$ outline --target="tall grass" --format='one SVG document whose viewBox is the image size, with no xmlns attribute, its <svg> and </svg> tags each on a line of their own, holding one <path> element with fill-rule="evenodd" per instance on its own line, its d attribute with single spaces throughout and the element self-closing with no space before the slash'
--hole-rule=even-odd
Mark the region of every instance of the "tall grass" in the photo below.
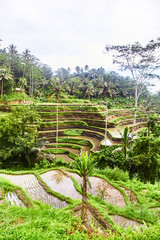
<svg viewBox="0 0 160 240">
<path fill-rule="evenodd" d="M 127 171 L 124 171 L 120 169 L 117 167 L 116 167 L 113 169 L 112 169 L 108 167 L 105 167 L 107 168 L 101 170 L 99 169 L 94 169 L 94 173 L 99 174 L 106 176 L 109 180 L 117 181 L 121 181 L 126 182 L 129 180 L 129 175 Z"/>
</svg>

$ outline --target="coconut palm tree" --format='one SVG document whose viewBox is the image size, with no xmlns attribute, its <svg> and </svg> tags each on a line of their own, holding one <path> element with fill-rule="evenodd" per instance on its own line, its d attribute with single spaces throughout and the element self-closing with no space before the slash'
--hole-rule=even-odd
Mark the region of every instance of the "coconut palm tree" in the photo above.
<svg viewBox="0 0 160 240">
<path fill-rule="evenodd" d="M 91 83 L 90 82 L 86 90 L 85 95 L 86 96 L 88 96 L 89 101 L 90 99 L 90 97 L 94 95 L 94 89 Z"/>
<path fill-rule="evenodd" d="M 82 223 L 86 223 L 85 222 L 87 211 L 87 204 L 88 200 L 87 195 L 87 182 L 89 186 L 91 189 L 91 184 L 90 184 L 88 175 L 90 174 L 95 165 L 93 162 L 94 161 L 93 157 L 92 159 L 90 154 L 88 157 L 88 153 L 87 150 L 85 154 L 82 153 L 77 159 L 76 157 L 75 163 L 75 167 L 79 172 L 79 173 L 83 180 L 82 187 L 82 208 L 81 215 Z"/>
<path fill-rule="evenodd" d="M 21 84 L 21 88 L 23 93 L 23 105 L 25 102 L 25 87 L 27 84 L 27 79 L 23 77 L 22 76 L 19 80 L 20 84 Z"/>
<path fill-rule="evenodd" d="M 100 96 L 106 96 L 106 114 L 105 129 L 105 148 L 106 150 L 107 138 L 107 122 L 108 108 L 108 104 L 107 97 L 109 97 L 113 99 L 115 98 L 117 92 L 115 91 L 117 90 L 110 81 L 103 82 L 103 85 L 101 86 L 102 88 L 100 92 L 99 93 Z M 101 78 L 99 79 L 104 81 L 102 76 Z"/>
<path fill-rule="evenodd" d="M 75 69 L 78 75 L 79 73 L 80 75 L 80 72 L 81 70 L 79 66 L 76 66 Z"/>
<path fill-rule="evenodd" d="M 16 78 L 17 68 L 19 64 L 19 59 L 20 61 L 18 51 L 17 52 L 17 47 L 15 45 L 11 44 L 11 46 L 10 44 L 8 48 L 7 46 L 9 58 L 9 68 L 12 74 L 14 81 L 16 81 Z"/>
<path fill-rule="evenodd" d="M 24 58 L 23 69 L 23 77 L 25 77 L 26 73 L 26 65 L 28 61 L 29 61 L 31 57 L 30 51 L 31 50 L 27 49 L 22 53 L 23 60 Z"/>
<path fill-rule="evenodd" d="M 50 98 L 54 96 L 56 97 L 57 108 L 56 119 L 56 156 L 57 156 L 58 140 L 58 121 L 59 123 L 58 118 L 58 103 L 60 98 L 61 100 L 61 96 L 62 88 L 60 83 L 60 79 L 56 77 L 52 80 L 54 80 L 53 85 L 53 92 L 50 96 Z"/>
<path fill-rule="evenodd" d="M 90 66 L 86 65 L 85 64 L 84 69 L 87 73 L 89 71 L 89 67 Z"/>
<path fill-rule="evenodd" d="M 10 73 L 9 69 L 6 67 L 4 67 L 0 69 L 0 74 L 1 88 L 1 99 L 3 97 L 3 93 L 4 89 L 3 90 L 4 81 L 13 80 L 12 75 Z"/>
<path fill-rule="evenodd" d="M 18 52 L 16 48 L 18 48 L 14 45 L 13 44 L 9 45 L 8 49 L 10 54 L 12 55 L 16 55 Z"/>
</svg>

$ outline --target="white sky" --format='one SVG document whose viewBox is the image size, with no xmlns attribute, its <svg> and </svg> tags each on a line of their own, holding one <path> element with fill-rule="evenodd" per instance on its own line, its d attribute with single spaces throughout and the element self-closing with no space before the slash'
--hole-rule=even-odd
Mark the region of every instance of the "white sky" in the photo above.
<svg viewBox="0 0 160 240">
<path fill-rule="evenodd" d="M 76 65 L 83 67 L 87 64 L 90 68 L 103 66 L 107 70 L 116 70 L 116 66 L 112 66 L 112 59 L 108 57 L 103 52 L 106 44 L 120 44 L 133 43 L 137 41 L 145 44 L 152 39 L 160 38 L 160 0 L 0 0 L 0 37 L 3 41 L 0 46 L 5 47 L 13 43 L 17 48 L 20 53 L 27 48 L 44 63 L 48 64 L 54 70 L 61 67 L 70 67 L 73 71 Z"/>
</svg>

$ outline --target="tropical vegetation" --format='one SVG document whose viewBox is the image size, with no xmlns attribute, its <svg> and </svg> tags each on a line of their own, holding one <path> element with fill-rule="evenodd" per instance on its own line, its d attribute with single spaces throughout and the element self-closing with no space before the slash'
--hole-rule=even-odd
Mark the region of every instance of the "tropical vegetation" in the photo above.
<svg viewBox="0 0 160 240">
<path fill-rule="evenodd" d="M 61 68 L 53 72 L 49 66 L 42 63 L 27 49 L 22 53 L 18 53 L 16 45 L 11 44 L 7 49 L 0 48 L 0 89 L 1 93 L 0 106 L 0 239 L 147 239 L 160 239 L 160 223 L 159 219 L 160 207 L 160 127 L 159 123 L 160 105 L 160 93 L 153 95 L 148 91 L 146 79 L 158 77 L 154 71 L 158 69 L 158 60 L 154 54 L 160 46 L 159 39 L 150 42 L 143 48 L 138 42 L 132 45 L 116 46 L 106 45 L 106 52 L 114 51 L 117 53 L 113 57 L 114 63 L 119 64 L 123 70 L 130 70 L 133 77 L 124 77 L 117 73 L 106 71 L 103 67 L 91 69 L 86 64 L 84 67 L 76 66 L 74 70 Z M 131 224 L 125 228 L 117 219 Z M 16 206 L 12 203 L 17 203 L 21 206 Z"/>
</svg>

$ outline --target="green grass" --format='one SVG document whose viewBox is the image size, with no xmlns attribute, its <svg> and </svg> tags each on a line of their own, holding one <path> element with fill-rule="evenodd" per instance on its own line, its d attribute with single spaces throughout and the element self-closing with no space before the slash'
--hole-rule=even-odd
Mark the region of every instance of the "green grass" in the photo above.
<svg viewBox="0 0 160 240">
<path fill-rule="evenodd" d="M 8 95 L 4 94 L 3 98 L 0 98 L 0 101 L 8 102 L 18 100 L 22 100 L 23 102 L 23 94 L 21 93 L 12 93 Z M 35 102 L 35 99 L 30 97 L 26 94 L 24 94 L 24 99 L 27 100 L 31 100 Z"/>
<path fill-rule="evenodd" d="M 121 181 L 125 182 L 129 180 L 129 175 L 127 171 L 125 172 L 117 167 L 116 167 L 113 169 L 112 169 L 108 167 L 104 169 L 99 170 L 101 169 L 94 169 L 94 173 L 96 174 L 100 174 L 105 176 L 112 181 Z"/>
<path fill-rule="evenodd" d="M 66 129 L 65 131 L 64 129 L 64 134 L 67 135 L 74 136 L 78 136 L 82 135 L 83 131 L 82 129 Z"/>
<path fill-rule="evenodd" d="M 91 146 L 92 148 L 93 143 L 92 145 L 91 141 L 82 139 L 72 138 L 68 137 L 64 137 L 62 138 L 58 138 L 58 142 L 61 143 L 73 143 L 85 146 Z"/>
<path fill-rule="evenodd" d="M 103 110 L 106 108 L 102 106 L 92 106 L 88 105 L 90 106 L 79 104 L 81 105 L 74 106 L 60 105 L 59 106 L 59 111 L 81 111 L 96 112 L 102 110 Z M 54 106 L 40 106 L 39 105 L 38 110 L 42 112 L 45 111 L 54 111 L 52 112 L 56 111 L 56 108 L 58 107 Z"/>
<path fill-rule="evenodd" d="M 58 124 L 59 128 L 61 126 L 65 126 L 66 127 L 71 125 L 78 126 L 88 126 L 88 124 L 86 122 L 82 121 L 59 121 Z M 58 123 L 54 122 L 46 122 L 48 123 L 42 122 L 41 125 L 41 127 L 56 127 L 56 124 Z"/>
<path fill-rule="evenodd" d="M 57 149 L 46 149 L 45 148 L 44 153 L 54 154 L 58 153 L 56 154 L 68 154 L 69 157 L 73 159 L 75 159 L 77 156 L 69 151 L 67 150 L 57 148 L 59 149 L 55 150 Z"/>
<path fill-rule="evenodd" d="M 3 210 L 0 208 L 1 212 L 0 221 L 2 223 L 0 226 L 0 239 L 10 240 L 13 239 L 19 240 L 21 239 L 26 240 L 30 239 L 35 240 L 66 239 L 71 239 L 69 234 L 74 228 L 74 224 L 78 224 L 79 220 L 73 216 L 70 210 L 62 210 L 54 209 L 49 206 L 43 206 L 33 209 L 27 209 L 16 207 L 10 207 Z M 84 233 L 78 231 L 73 234 L 72 239 L 87 239 Z"/>
<path fill-rule="evenodd" d="M 72 212 L 70 208 L 63 210 L 55 209 L 49 206 L 42 206 L 34 208 L 30 208 L 10 207 L 5 207 L 0 206 L 0 223 L 0 240 L 14 240 L 12 239 L 20 240 L 29 240 L 27 239 L 36 240 L 48 240 L 52 239 L 59 240 L 87 240 L 91 239 L 96 240 L 102 240 L 106 239 L 115 240 L 119 240 L 123 239 L 130 240 L 156 240 L 160 239 L 159 223 L 152 225 L 148 228 L 141 230 L 133 231 L 130 229 L 126 229 L 118 228 L 113 232 L 109 231 L 105 234 L 99 233 L 96 231 L 92 233 L 92 238 L 89 237 L 85 228 L 81 225 L 80 221 L 77 217 L 72 215 Z"/>
</svg>

